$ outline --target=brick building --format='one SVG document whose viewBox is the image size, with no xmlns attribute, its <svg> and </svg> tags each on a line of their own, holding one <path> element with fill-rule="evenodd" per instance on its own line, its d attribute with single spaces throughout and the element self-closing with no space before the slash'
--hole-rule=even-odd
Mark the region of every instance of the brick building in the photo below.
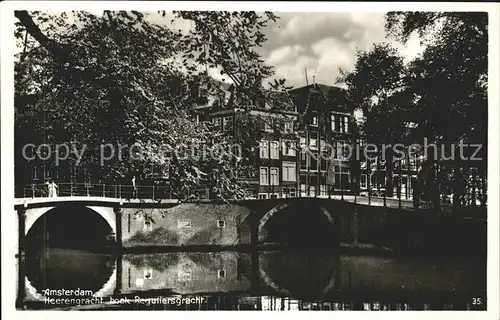
<svg viewBox="0 0 500 320">
<path fill-rule="evenodd" d="M 198 108 L 199 121 L 212 121 L 220 130 L 233 135 L 237 141 L 244 128 L 237 125 L 242 116 L 250 114 L 259 122 L 255 136 L 259 139 L 258 147 L 253 150 L 253 158 L 255 165 L 255 174 L 245 177 L 250 194 L 260 199 L 305 196 L 323 196 L 343 192 L 351 192 L 351 182 L 350 161 L 345 156 L 345 148 L 351 141 L 353 114 L 346 106 L 342 88 L 317 84 L 313 84 L 293 89 L 286 93 L 277 93 L 280 97 L 275 106 L 264 102 L 259 108 L 243 111 L 231 103 L 231 91 L 228 87 L 225 107 L 213 107 L 209 105 Z"/>
</svg>

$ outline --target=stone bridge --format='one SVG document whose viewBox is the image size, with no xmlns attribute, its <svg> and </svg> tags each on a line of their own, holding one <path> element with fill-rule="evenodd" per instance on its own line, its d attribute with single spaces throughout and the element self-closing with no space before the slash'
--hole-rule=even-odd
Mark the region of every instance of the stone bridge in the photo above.
<svg viewBox="0 0 500 320">
<path fill-rule="evenodd" d="M 355 246 L 367 245 L 396 250 L 407 246 L 432 247 L 463 241 L 462 232 L 469 232 L 468 228 L 486 230 L 486 222 L 482 220 L 466 219 L 461 217 L 437 215 L 427 211 L 418 211 L 402 208 L 378 207 L 334 199 L 315 198 L 257 199 L 226 202 L 218 201 L 204 201 L 180 203 L 176 200 L 150 201 L 144 200 L 127 200 L 97 197 L 61 197 L 49 198 L 18 199 L 15 208 L 18 214 L 19 250 L 21 254 L 26 248 L 25 239 L 32 239 L 27 248 L 48 237 L 36 233 L 47 230 L 55 235 L 64 229 L 64 236 L 75 235 L 78 230 L 82 236 L 98 237 L 101 230 L 115 240 L 117 250 L 159 250 L 180 247 L 184 249 L 205 247 L 228 248 L 272 244 L 310 245 L 323 249 L 335 248 L 340 244 Z M 86 225 L 85 221 L 92 221 L 92 225 Z M 68 230 L 72 225 L 76 230 Z"/>
<path fill-rule="evenodd" d="M 100 245 L 104 243 L 118 255 L 109 279 L 95 295 L 105 296 L 131 287 L 129 275 L 125 276 L 121 256 L 129 252 L 193 251 L 250 250 L 251 278 L 259 278 L 275 292 L 284 292 L 274 279 L 279 279 L 279 271 L 271 276 L 262 257 L 274 251 L 259 253 L 260 249 L 294 247 L 304 247 L 308 250 L 317 249 L 322 252 L 332 250 L 384 250 L 414 255 L 420 252 L 453 253 L 460 255 L 467 253 L 479 254 L 486 251 L 486 221 L 461 217 L 437 215 L 433 212 L 371 206 L 337 199 L 299 198 L 232 201 L 228 203 L 213 201 L 203 201 L 188 203 L 180 203 L 176 200 L 152 201 L 129 201 L 111 198 L 73 197 L 18 199 L 15 207 L 18 217 L 18 255 L 23 258 L 26 251 L 56 240 L 81 239 L 85 243 Z M 24 263 L 19 263 L 18 299 L 23 300 L 28 295 L 35 299 L 37 291 L 25 276 Z M 333 284 L 329 281 L 322 290 L 330 290 Z M 260 282 L 251 279 L 251 283 Z"/>
</svg>

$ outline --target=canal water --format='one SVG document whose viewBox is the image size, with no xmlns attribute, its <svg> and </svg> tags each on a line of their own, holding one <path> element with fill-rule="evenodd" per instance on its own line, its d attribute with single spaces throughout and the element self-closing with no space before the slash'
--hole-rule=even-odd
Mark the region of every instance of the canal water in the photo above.
<svg viewBox="0 0 500 320">
<path fill-rule="evenodd" d="M 486 309 L 486 264 L 475 260 L 465 261 L 455 261 L 423 258 L 417 259 L 389 256 L 343 255 L 301 251 L 207 252 L 181 252 L 146 254 L 127 254 L 119 256 L 77 250 L 48 248 L 27 254 L 25 258 L 25 275 L 24 288 L 25 295 L 23 309 L 51 309 L 108 310 L 285 310 L 455 310 Z"/>
</svg>

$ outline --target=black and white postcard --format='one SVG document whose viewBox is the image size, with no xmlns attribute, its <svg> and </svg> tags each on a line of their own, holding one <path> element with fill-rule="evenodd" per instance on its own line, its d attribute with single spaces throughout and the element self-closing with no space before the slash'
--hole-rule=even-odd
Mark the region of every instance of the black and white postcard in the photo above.
<svg viewBox="0 0 500 320">
<path fill-rule="evenodd" d="M 59 317 L 58 310 L 104 312 L 106 318 L 124 314 L 143 317 L 133 311 L 176 311 L 176 318 L 202 311 L 201 317 L 221 315 L 203 311 L 276 311 L 275 316 L 287 316 L 282 311 L 322 311 L 313 316 L 374 316 L 418 315 L 467 318 L 498 319 L 498 48 L 499 4 L 391 3 L 191 2 L 53 2 L 5 2 L 2 6 L 2 282 L 4 311 L 12 317 Z M 71 312 L 62 317 L 80 317 L 83 313 Z M 171 317 L 168 313 L 155 312 L 154 317 Z M 221 313 L 225 316 L 237 317 L 241 314 Z"/>
</svg>

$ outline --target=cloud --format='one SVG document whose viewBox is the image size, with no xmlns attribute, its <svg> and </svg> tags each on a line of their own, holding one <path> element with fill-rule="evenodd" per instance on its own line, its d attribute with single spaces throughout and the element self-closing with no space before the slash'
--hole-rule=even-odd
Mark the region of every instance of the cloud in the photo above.
<svg viewBox="0 0 500 320">
<path fill-rule="evenodd" d="M 371 49 L 375 43 L 387 42 L 393 45 L 404 57 L 407 62 L 423 51 L 417 36 L 412 36 L 405 46 L 392 39 L 386 38 L 384 13 L 351 12 L 311 13 L 298 13 L 277 13 L 280 18 L 277 23 L 268 26 L 264 31 L 268 39 L 261 51 L 266 59 L 266 63 L 275 67 L 275 78 L 285 78 L 290 85 L 297 86 L 302 86 L 306 84 L 304 69 L 307 69 L 310 84 L 314 76 L 317 83 L 342 86 L 336 83 L 340 68 L 352 70 L 356 61 L 356 50 L 366 51 Z"/>
<path fill-rule="evenodd" d="M 285 63 L 289 61 L 291 61 L 295 59 L 301 54 L 306 51 L 304 49 L 301 45 L 297 44 L 293 46 L 286 46 L 280 47 L 275 50 L 271 52 L 266 60 L 268 63 L 272 65 L 281 63 Z"/>
</svg>

